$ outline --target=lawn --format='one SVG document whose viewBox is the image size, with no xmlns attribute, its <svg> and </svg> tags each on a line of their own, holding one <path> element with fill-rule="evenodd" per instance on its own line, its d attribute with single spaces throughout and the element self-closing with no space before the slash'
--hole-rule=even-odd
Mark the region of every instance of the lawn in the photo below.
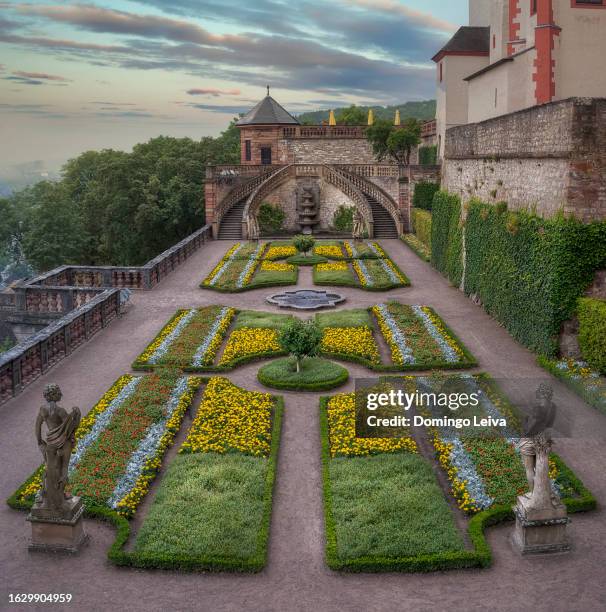
<svg viewBox="0 0 606 612">
<path fill-rule="evenodd" d="M 368 457 L 338 457 L 330 460 L 328 469 L 331 498 L 331 510 L 334 523 L 337 555 L 342 561 L 365 557 L 411 557 L 429 554 L 444 553 L 464 550 L 463 538 L 456 528 L 453 517 L 428 461 L 416 454 L 397 453 L 376 455 Z"/>
<path fill-rule="evenodd" d="M 234 325 L 234 329 L 247 328 L 259 328 L 282 329 L 291 321 L 295 318 L 293 315 L 267 312 L 250 310 L 241 310 L 237 316 Z"/>
<path fill-rule="evenodd" d="M 215 453 L 196 453 L 177 456 L 170 465 L 144 522 L 136 537 L 135 552 L 158 555 L 184 555 L 198 557 L 249 561 L 259 553 L 259 527 L 263 520 L 268 459 L 261 457 L 253 457 L 238 453 L 219 455 Z"/>
<path fill-rule="evenodd" d="M 367 309 L 358 308 L 349 310 L 321 312 L 316 314 L 316 319 L 319 325 L 323 329 L 332 327 L 336 328 L 355 327 L 361 327 L 363 326 L 372 327 L 372 322 L 370 314 Z"/>
</svg>

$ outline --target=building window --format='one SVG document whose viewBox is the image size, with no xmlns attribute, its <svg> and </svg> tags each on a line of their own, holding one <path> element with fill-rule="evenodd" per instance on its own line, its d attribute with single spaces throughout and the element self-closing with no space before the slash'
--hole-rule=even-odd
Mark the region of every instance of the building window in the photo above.
<svg viewBox="0 0 606 612">
<path fill-rule="evenodd" d="M 497 35 L 493 34 L 492 39 L 492 48 L 495 49 L 496 47 L 496 36 Z"/>
<path fill-rule="evenodd" d="M 251 146 L 251 140 L 245 140 L 245 161 L 251 161 L 252 157 Z"/>
<path fill-rule="evenodd" d="M 572 0 L 572 8 L 606 8 L 606 4 L 605 4 L 604 0 Z"/>
<path fill-rule="evenodd" d="M 537 12 L 537 4 L 538 0 L 530 0 L 530 14 L 531 16 L 536 14 Z"/>
<path fill-rule="evenodd" d="M 266 165 L 271 165 L 272 163 L 272 156 L 271 147 L 261 147 L 261 164 Z"/>
<path fill-rule="evenodd" d="M 439 81 L 442 82 L 443 80 L 443 65 L 441 61 L 439 64 Z"/>
</svg>

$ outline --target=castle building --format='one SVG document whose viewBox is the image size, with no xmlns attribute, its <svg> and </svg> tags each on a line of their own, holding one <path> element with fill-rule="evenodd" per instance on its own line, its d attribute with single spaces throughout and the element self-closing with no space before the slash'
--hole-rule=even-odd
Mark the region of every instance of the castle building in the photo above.
<svg viewBox="0 0 606 612">
<path fill-rule="evenodd" d="M 490 201 L 506 200 L 511 209 L 526 208 L 548 216 L 560 211 L 588 221 L 606 218 L 606 73 L 602 65 L 606 52 L 606 0 L 470 0 L 469 26 L 462 26 L 435 55 L 437 92 L 436 126 L 438 145 L 438 157 L 442 162 L 442 186 L 466 200 L 475 197 Z"/>
<path fill-rule="evenodd" d="M 606 72 L 602 65 L 606 52 L 606 0 L 470 0 L 469 26 L 462 26 L 433 58 L 436 65 L 437 95 L 437 128 L 440 158 L 444 155 L 445 131 L 454 126 L 481 121 L 547 103 L 574 97 L 602 97 L 606 95 Z"/>
<path fill-rule="evenodd" d="M 432 165 L 418 166 L 418 151 L 413 151 L 409 165 L 403 166 L 387 162 L 378 162 L 366 137 L 366 125 L 303 125 L 271 96 L 268 87 L 267 95 L 236 123 L 241 138 L 241 159 L 238 165 L 207 166 L 205 186 L 206 222 L 212 224 L 214 237 L 229 239 L 258 239 L 260 232 L 258 216 L 261 205 L 266 204 L 281 209 L 284 218 L 282 230 L 288 233 L 303 231 L 329 235 L 335 231 L 335 214 L 343 208 L 356 210 L 368 237 L 396 238 L 409 227 L 411 202 L 415 186 L 419 181 L 439 181 L 439 167 Z M 423 127 L 422 143 L 430 145 L 435 137 L 435 124 L 428 121 Z"/>
</svg>

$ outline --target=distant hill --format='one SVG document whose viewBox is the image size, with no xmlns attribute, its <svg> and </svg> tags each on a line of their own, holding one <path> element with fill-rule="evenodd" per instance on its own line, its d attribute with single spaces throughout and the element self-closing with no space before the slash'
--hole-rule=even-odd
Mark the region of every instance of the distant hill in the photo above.
<svg viewBox="0 0 606 612">
<path fill-rule="evenodd" d="M 436 105 L 436 100 L 427 100 L 425 101 L 411 101 L 396 105 L 384 107 L 382 106 L 360 106 L 367 112 L 369 108 L 373 109 L 375 118 L 379 118 L 393 120 L 396 109 L 400 110 L 401 121 L 407 118 L 415 118 L 420 120 L 435 119 Z M 324 120 L 328 120 L 329 114 L 329 110 L 319 110 L 300 114 L 296 117 L 302 123 L 320 124 Z M 344 107 L 336 107 L 333 109 L 335 112 Z"/>
</svg>

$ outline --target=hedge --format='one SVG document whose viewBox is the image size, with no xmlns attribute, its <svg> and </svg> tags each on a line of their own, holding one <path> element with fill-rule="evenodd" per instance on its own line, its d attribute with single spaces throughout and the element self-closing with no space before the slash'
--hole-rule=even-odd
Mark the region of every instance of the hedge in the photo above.
<svg viewBox="0 0 606 612">
<path fill-rule="evenodd" d="M 561 216 L 545 219 L 524 211 L 509 213 L 504 204 L 491 205 L 477 201 L 470 201 L 465 227 L 466 264 L 464 289 L 466 293 L 478 295 L 487 311 L 505 326 L 514 338 L 530 349 L 548 356 L 556 355 L 558 345 L 558 337 L 562 323 L 573 315 L 579 297 L 592 281 L 596 269 L 606 267 L 606 222 L 585 224 L 577 220 Z M 434 210 L 432 239 L 444 240 L 447 227 L 456 247 L 451 247 L 451 253 L 459 250 L 460 239 L 452 229 L 454 222 L 452 209 L 440 202 L 438 210 Z M 432 263 L 435 259 L 438 269 L 448 268 L 448 244 L 433 242 Z M 446 262 L 443 254 L 446 250 Z"/>
<path fill-rule="evenodd" d="M 432 249 L 431 260 L 432 265 L 443 274 L 456 286 L 460 285 L 463 272 L 463 232 L 461 218 L 461 203 L 459 197 L 443 191 L 437 191 L 434 197 L 432 209 L 431 240 Z"/>
<path fill-rule="evenodd" d="M 420 181 L 415 185 L 412 203 L 414 207 L 431 211 L 435 194 L 439 191 L 439 184 L 425 181 Z"/>
<path fill-rule="evenodd" d="M 432 215 L 430 211 L 413 208 L 411 212 L 412 214 L 412 220 L 413 230 L 418 239 L 428 247 L 431 248 Z"/>
<path fill-rule="evenodd" d="M 606 375 L 606 301 L 590 298 L 581 298 L 578 300 L 577 311 L 579 322 L 579 344 L 585 361 L 594 369 Z"/>
</svg>

